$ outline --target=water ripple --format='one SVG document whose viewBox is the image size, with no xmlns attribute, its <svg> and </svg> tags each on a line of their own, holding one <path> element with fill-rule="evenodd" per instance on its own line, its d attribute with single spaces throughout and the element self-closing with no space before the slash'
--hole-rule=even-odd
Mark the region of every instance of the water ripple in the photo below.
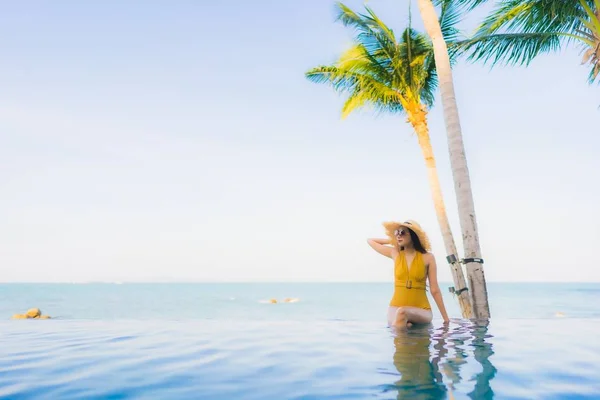
<svg viewBox="0 0 600 400">
<path fill-rule="evenodd" d="M 185 399 L 192 398 L 213 399 L 378 399 L 401 398 L 421 399 L 466 398 L 594 398 L 600 391 L 597 375 L 600 365 L 600 345 L 594 338 L 600 326 L 600 319 L 541 320 L 499 320 L 487 325 L 457 320 L 445 327 L 431 326 L 396 332 L 375 323 L 351 321 L 326 321 L 307 323 L 295 321 L 248 322 L 242 326 L 232 321 L 69 321 L 49 321 L 43 324 L 23 324 L 6 321 L 0 322 L 0 399 Z"/>
</svg>

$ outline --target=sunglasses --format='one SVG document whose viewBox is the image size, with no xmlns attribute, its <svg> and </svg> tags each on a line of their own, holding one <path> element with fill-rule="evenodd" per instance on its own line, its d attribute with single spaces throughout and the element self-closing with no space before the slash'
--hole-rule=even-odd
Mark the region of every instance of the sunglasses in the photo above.
<svg viewBox="0 0 600 400">
<path fill-rule="evenodd" d="M 406 230 L 402 229 L 398 230 L 398 229 L 394 231 L 394 234 L 397 236 L 401 236 L 399 237 L 405 236 L 408 232 Z"/>
</svg>

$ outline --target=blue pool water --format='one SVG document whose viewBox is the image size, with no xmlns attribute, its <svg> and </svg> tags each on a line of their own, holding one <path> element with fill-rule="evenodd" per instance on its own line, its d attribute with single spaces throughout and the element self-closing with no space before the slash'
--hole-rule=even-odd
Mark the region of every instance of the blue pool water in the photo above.
<svg viewBox="0 0 600 400">
<path fill-rule="evenodd" d="M 385 312 L 391 289 L 390 284 L 357 284 L 20 284 L 0 285 L 0 399 L 456 399 L 600 399 L 600 284 L 488 284 L 493 317 L 488 325 L 460 319 L 457 303 L 447 291 L 443 297 L 454 321 L 444 328 L 436 312 L 432 325 L 397 333 L 385 327 Z M 58 319 L 11 321 L 9 316 L 35 306 Z M 260 300 L 299 297 L 298 303 L 268 304 Z"/>
</svg>

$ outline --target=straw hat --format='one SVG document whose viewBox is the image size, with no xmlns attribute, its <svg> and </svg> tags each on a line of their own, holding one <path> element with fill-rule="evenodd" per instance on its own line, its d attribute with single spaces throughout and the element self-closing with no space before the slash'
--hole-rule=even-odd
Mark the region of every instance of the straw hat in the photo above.
<svg viewBox="0 0 600 400">
<path fill-rule="evenodd" d="M 392 243 L 396 243 L 396 238 L 394 232 L 396 230 L 403 227 L 412 230 L 417 236 L 423 247 L 427 251 L 431 251 L 431 245 L 428 237 L 426 233 L 416 221 L 412 220 L 408 220 L 404 222 L 384 222 L 383 225 L 386 231 L 387 236 L 388 236 L 392 239 Z"/>
</svg>

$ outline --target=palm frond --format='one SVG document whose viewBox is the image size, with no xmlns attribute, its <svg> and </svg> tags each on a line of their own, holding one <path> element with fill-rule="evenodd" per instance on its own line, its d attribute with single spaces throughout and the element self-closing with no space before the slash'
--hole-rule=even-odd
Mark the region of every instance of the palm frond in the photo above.
<svg viewBox="0 0 600 400">
<path fill-rule="evenodd" d="M 577 35 L 581 35 L 581 37 L 590 41 L 591 42 L 595 41 L 597 39 L 595 35 L 590 32 L 586 30 L 583 30 L 577 29 L 576 32 Z"/>
<path fill-rule="evenodd" d="M 342 118 L 345 118 L 351 113 L 357 109 L 362 107 L 369 102 L 370 99 L 362 92 L 356 91 L 350 95 L 344 104 L 342 108 Z"/>
<path fill-rule="evenodd" d="M 448 47 L 451 66 L 454 66 L 460 53 L 452 50 L 457 48 L 454 43 L 459 42 L 463 37 L 460 31 L 457 27 L 461 20 L 463 13 L 463 11 L 455 0 L 445 0 L 441 2 L 441 11 L 439 19 L 441 30 Z"/>
<path fill-rule="evenodd" d="M 487 0 L 434 0 L 433 3 L 437 6 L 443 6 L 448 3 L 452 3 L 454 6 L 462 8 L 469 11 L 489 1 Z"/>
<path fill-rule="evenodd" d="M 367 74 L 339 68 L 335 66 L 322 66 L 312 69 L 306 73 L 306 77 L 310 80 L 316 83 L 328 83 L 337 91 L 342 93 L 346 92 L 350 93 L 350 98 L 358 96 L 361 104 L 368 102 L 383 108 L 392 108 L 396 110 L 401 102 L 401 94 L 397 91 Z"/>
<path fill-rule="evenodd" d="M 437 72 L 434 57 L 430 57 L 425 63 L 424 67 L 427 72 L 428 79 L 424 81 L 423 87 L 421 91 L 421 99 L 422 103 L 430 107 L 434 104 L 435 100 L 435 95 L 437 91 L 439 84 Z"/>
<path fill-rule="evenodd" d="M 394 59 L 395 47 L 395 41 L 386 34 L 379 30 L 374 29 L 372 25 L 368 21 L 368 17 L 362 14 L 358 14 L 342 3 L 336 3 L 338 11 L 337 19 L 345 26 L 354 28 L 358 33 L 355 39 L 363 44 L 371 54 L 381 54 L 391 59 Z"/>
<path fill-rule="evenodd" d="M 452 42 L 457 41 L 460 37 L 460 31 L 457 27 L 461 20 L 462 12 L 455 2 L 451 1 L 445 1 L 442 5 L 439 20 L 440 25 L 443 36 L 446 42 Z"/>
<path fill-rule="evenodd" d="M 362 90 L 358 90 L 348 97 L 343 106 L 341 115 L 342 119 L 347 118 L 350 114 L 358 109 L 366 107 L 368 105 L 374 110 L 379 113 L 400 113 L 405 112 L 401 101 L 389 102 L 374 101 L 370 98 Z"/>
<path fill-rule="evenodd" d="M 579 18 L 585 17 L 585 10 L 577 0 L 501 0 L 499 5 L 483 22 L 477 30 L 475 36 L 497 33 L 526 33 L 573 32 L 582 26 Z"/>
<path fill-rule="evenodd" d="M 366 23 L 370 26 L 376 31 L 382 32 L 390 42 L 395 42 L 396 40 L 392 29 L 389 28 L 374 12 L 370 7 L 364 6 L 369 15 L 363 17 Z"/>
<path fill-rule="evenodd" d="M 353 88 L 356 84 L 357 80 L 353 75 L 345 73 L 336 66 L 318 66 L 306 72 L 305 75 L 307 79 L 315 83 L 324 84 L 330 84 L 335 91 L 343 93 L 344 92 L 352 92 Z"/>
<path fill-rule="evenodd" d="M 383 60 L 379 60 L 371 55 L 362 43 L 358 43 L 346 50 L 340 57 L 336 65 L 341 69 L 350 70 L 356 72 L 365 73 L 374 77 L 378 80 L 384 83 L 390 83 L 393 79 L 392 72 L 390 69 L 390 65 Z"/>
<path fill-rule="evenodd" d="M 516 65 L 528 65 L 539 54 L 545 52 L 556 51 L 560 49 L 560 40 L 564 33 L 560 32 L 549 32 L 547 33 L 525 33 L 495 34 L 476 37 L 475 38 L 455 43 L 452 49 L 453 52 L 462 52 L 469 53 L 468 59 L 471 61 L 481 61 L 484 63 Z"/>
</svg>

